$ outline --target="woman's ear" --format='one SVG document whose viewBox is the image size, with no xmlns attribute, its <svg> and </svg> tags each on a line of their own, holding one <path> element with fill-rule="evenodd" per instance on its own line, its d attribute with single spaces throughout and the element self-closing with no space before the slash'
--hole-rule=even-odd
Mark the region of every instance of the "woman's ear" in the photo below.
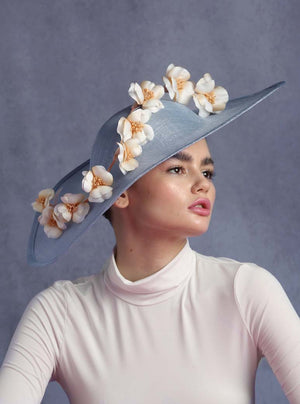
<svg viewBox="0 0 300 404">
<path fill-rule="evenodd" d="M 118 198 L 114 203 L 113 206 L 117 207 L 118 208 L 125 208 L 127 207 L 129 203 L 129 199 L 127 190 L 125 190 Z"/>
</svg>

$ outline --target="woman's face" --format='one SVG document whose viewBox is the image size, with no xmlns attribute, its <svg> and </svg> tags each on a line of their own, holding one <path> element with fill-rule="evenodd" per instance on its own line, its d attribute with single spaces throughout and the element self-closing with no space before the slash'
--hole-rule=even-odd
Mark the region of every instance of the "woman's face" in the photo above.
<svg viewBox="0 0 300 404">
<path fill-rule="evenodd" d="M 164 233 L 177 237 L 184 237 L 200 235 L 207 231 L 209 224 L 215 199 L 215 187 L 212 181 L 214 170 L 213 162 L 205 139 L 203 139 L 185 149 L 159 165 L 147 173 L 127 190 L 129 201 L 128 207 L 132 225 L 144 231 L 150 231 Z"/>
</svg>

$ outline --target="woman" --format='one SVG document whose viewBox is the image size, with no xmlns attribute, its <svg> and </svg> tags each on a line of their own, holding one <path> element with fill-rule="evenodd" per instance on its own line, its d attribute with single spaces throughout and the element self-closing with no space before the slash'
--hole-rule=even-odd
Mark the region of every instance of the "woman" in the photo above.
<svg viewBox="0 0 300 404">
<path fill-rule="evenodd" d="M 208 229 L 215 197 L 215 188 L 212 180 L 214 167 L 205 137 L 249 109 L 281 85 L 275 85 L 256 94 L 229 102 L 226 90 L 215 86 L 210 76 L 206 75 L 193 86 L 185 69 L 170 64 L 164 82 L 172 101 L 160 101 L 164 89 L 149 82 L 133 83 L 128 91 L 135 101 L 134 107 L 121 111 L 108 120 L 100 130 L 93 148 L 90 162 L 84 163 L 61 180 L 54 189 L 64 193 L 59 203 L 53 190 L 44 190 L 32 206 L 41 214 L 36 216 L 30 240 L 28 259 L 33 264 L 45 264 L 53 261 L 103 213 L 111 221 L 116 237 L 114 253 L 98 274 L 73 281 L 60 281 L 36 296 L 28 306 L 16 331 L 0 373 L 0 403 L 40 403 L 49 379 L 58 380 L 73 404 L 86 403 L 212 403 L 249 404 L 254 402 L 255 373 L 261 356 L 266 357 L 291 404 L 300 404 L 300 330 L 299 319 L 278 281 L 267 271 L 255 265 L 224 258 L 207 257 L 191 250 L 187 238 L 205 233 Z M 192 96 L 195 101 L 200 117 L 184 105 Z M 88 197 L 77 194 L 83 171 L 82 187 Z"/>
</svg>

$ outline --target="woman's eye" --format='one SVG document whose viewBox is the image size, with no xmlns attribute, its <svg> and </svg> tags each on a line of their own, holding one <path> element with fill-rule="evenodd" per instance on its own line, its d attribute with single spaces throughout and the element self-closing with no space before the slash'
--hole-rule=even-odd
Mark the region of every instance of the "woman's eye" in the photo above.
<svg viewBox="0 0 300 404">
<path fill-rule="evenodd" d="M 179 174 L 183 173 L 183 167 L 179 166 L 175 166 L 177 167 L 173 167 L 168 170 L 168 172 L 174 173 L 175 174 Z"/>
<path fill-rule="evenodd" d="M 204 177 L 209 178 L 207 179 L 212 179 L 215 175 L 214 171 L 210 170 L 204 170 L 203 173 Z"/>
</svg>

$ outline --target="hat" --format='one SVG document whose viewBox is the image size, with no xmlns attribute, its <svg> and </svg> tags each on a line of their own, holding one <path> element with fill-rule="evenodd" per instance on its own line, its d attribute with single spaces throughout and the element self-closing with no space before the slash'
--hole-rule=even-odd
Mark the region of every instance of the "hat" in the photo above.
<svg viewBox="0 0 300 404">
<path fill-rule="evenodd" d="M 98 133 L 89 159 L 78 166 L 61 179 L 54 187 L 40 192 L 39 197 L 32 205 L 36 211 L 29 240 L 27 258 L 30 265 L 40 266 L 52 263 L 104 213 L 110 208 L 118 197 L 135 182 L 146 173 L 181 150 L 202 139 L 234 120 L 278 89 L 284 82 L 277 83 L 256 93 L 228 101 L 228 92 L 222 87 L 215 87 L 214 82 L 208 73 L 194 85 L 190 80 L 186 70 L 170 64 L 164 77 L 165 89 L 150 82 L 132 83 L 128 91 L 135 103 L 121 110 L 108 119 L 101 128 Z M 186 106 L 192 97 L 198 109 L 198 113 Z M 160 99 L 166 90 L 171 99 Z M 61 194 L 61 203 L 51 204 L 50 200 L 56 201 Z M 90 195 L 84 195 L 83 190 Z"/>
</svg>

